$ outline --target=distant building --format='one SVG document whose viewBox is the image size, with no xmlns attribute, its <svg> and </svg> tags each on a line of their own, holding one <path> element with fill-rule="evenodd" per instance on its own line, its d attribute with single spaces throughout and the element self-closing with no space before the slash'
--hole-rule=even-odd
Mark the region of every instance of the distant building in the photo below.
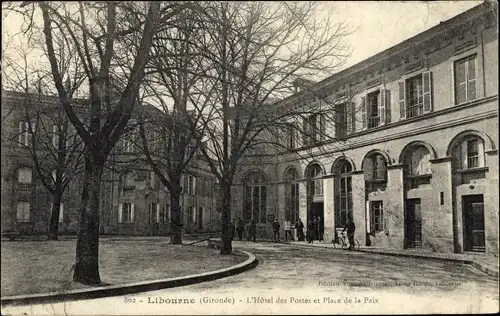
<svg viewBox="0 0 500 316">
<path fill-rule="evenodd" d="M 164 187 L 149 166 L 136 160 L 140 155 L 138 145 L 140 141 L 135 126 L 137 122 L 134 115 L 128 125 L 130 129 L 115 146 L 104 174 L 101 189 L 100 229 L 102 234 L 143 235 L 170 235 L 170 198 L 168 190 Z M 25 234 L 46 234 L 50 219 L 52 197 L 41 184 L 32 167 L 32 161 L 28 150 L 21 145 L 28 141 L 31 137 L 26 126 L 24 111 L 25 94 L 11 91 L 2 91 L 1 107 L 2 111 L 2 155 L 1 182 L 2 186 L 1 213 L 1 231 L 15 231 Z M 194 232 L 213 231 L 219 229 L 219 219 L 215 207 L 213 186 L 215 179 L 202 157 L 195 154 L 182 179 L 183 192 L 180 199 L 182 211 L 184 233 Z M 75 234 L 78 227 L 78 211 L 81 195 L 81 180 L 78 176 L 69 186 L 63 197 L 59 221 L 59 233 L 64 234 Z M 41 96 L 36 107 L 45 107 L 48 112 L 60 111 L 57 97 Z M 138 106 L 135 115 L 141 111 L 153 111 L 155 115 L 162 115 L 160 111 L 149 106 Z M 49 117 L 43 115 L 41 119 L 47 126 L 53 123 Z M 149 144 L 150 149 L 155 150 L 160 144 L 152 140 Z M 76 107 L 81 115 L 85 107 Z M 76 104 L 86 100 L 75 100 Z M 32 98 L 39 98 L 33 94 Z M 54 137 L 49 134 L 48 138 Z"/>
<path fill-rule="evenodd" d="M 271 155 L 247 156 L 241 165 L 232 194 L 233 217 L 241 216 L 245 220 L 255 217 L 259 220 L 258 235 L 271 237 L 270 219 L 275 216 L 295 222 L 299 216 L 305 224 L 317 216 L 322 218 L 320 225 L 324 229 L 325 241 L 330 243 L 336 230 L 341 230 L 350 217 L 356 225 L 356 237 L 362 245 L 396 248 L 420 248 L 446 252 L 485 251 L 498 252 L 499 197 L 498 174 L 498 20 L 496 3 L 486 2 L 330 77 L 311 85 L 283 101 L 293 105 L 308 99 L 315 105 L 322 103 L 314 96 L 325 95 L 338 101 L 339 113 L 343 113 L 331 129 L 322 117 L 310 116 L 305 123 L 313 126 L 310 136 L 301 139 L 292 133 L 285 140 L 288 151 Z M 306 150 L 314 152 L 319 143 L 323 143 L 322 132 L 336 138 L 318 150 L 313 161 L 304 158 Z"/>
</svg>

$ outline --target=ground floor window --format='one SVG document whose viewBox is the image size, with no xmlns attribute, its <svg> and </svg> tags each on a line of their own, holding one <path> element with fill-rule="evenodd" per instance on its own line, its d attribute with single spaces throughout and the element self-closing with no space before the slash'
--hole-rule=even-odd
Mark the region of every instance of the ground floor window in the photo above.
<svg viewBox="0 0 500 316">
<path fill-rule="evenodd" d="M 26 223 L 29 222 L 30 212 L 30 203 L 25 201 L 21 201 L 17 203 L 17 214 L 16 216 L 17 222 L 22 222 Z"/>
<path fill-rule="evenodd" d="M 133 223 L 134 221 L 134 203 L 121 203 L 119 205 L 118 222 L 121 223 Z"/>
<path fill-rule="evenodd" d="M 371 214 L 371 222 L 372 232 L 379 232 L 384 231 L 384 227 L 383 208 L 383 202 L 381 201 L 372 201 L 370 202 Z"/>
<path fill-rule="evenodd" d="M 267 190 L 266 186 L 262 185 L 249 185 L 245 187 L 245 199 L 244 220 L 247 221 L 254 217 L 255 220 L 261 223 L 266 223 L 266 206 Z"/>
<path fill-rule="evenodd" d="M 160 205 L 157 203 L 150 203 L 149 206 L 149 223 L 160 223 L 161 219 L 160 209 Z"/>
</svg>

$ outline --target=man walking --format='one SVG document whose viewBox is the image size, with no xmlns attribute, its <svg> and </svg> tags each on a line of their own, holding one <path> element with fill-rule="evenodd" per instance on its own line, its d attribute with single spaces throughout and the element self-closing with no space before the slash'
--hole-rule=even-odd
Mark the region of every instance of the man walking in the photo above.
<svg viewBox="0 0 500 316">
<path fill-rule="evenodd" d="M 238 237 L 239 241 L 242 241 L 243 237 L 244 223 L 242 219 L 240 218 L 238 218 L 236 229 L 238 234 Z"/>
<path fill-rule="evenodd" d="M 349 250 L 352 250 L 354 246 L 354 239 L 355 225 L 351 218 L 350 217 L 344 228 L 342 231 L 342 233 L 347 230 L 347 235 L 349 242 Z"/>
<path fill-rule="evenodd" d="M 290 236 L 290 241 L 293 241 L 294 239 L 291 232 L 291 222 L 287 220 L 284 220 L 283 225 L 284 225 L 285 237 L 285 242 L 288 242 L 288 236 Z"/>
<path fill-rule="evenodd" d="M 279 233 L 280 225 L 277 218 L 275 217 L 273 222 L 272 224 L 274 235 L 274 242 L 279 242 L 280 236 L 279 238 Z"/>
<path fill-rule="evenodd" d="M 303 228 L 304 230 L 304 225 L 300 218 L 299 218 L 295 226 L 297 230 L 297 235 L 298 241 L 304 241 L 304 233 Z"/>
<path fill-rule="evenodd" d="M 256 227 L 256 221 L 254 217 L 252 216 L 250 223 L 250 234 L 253 242 L 256 242 L 256 232 L 257 228 Z"/>
</svg>

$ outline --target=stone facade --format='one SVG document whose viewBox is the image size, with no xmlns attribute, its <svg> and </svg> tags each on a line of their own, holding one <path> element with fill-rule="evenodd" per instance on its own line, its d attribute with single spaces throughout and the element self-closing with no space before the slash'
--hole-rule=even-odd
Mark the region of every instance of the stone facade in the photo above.
<svg viewBox="0 0 500 316">
<path fill-rule="evenodd" d="M 331 95 L 349 94 L 354 107 L 352 128 L 347 135 L 335 135 L 335 127 L 325 130 L 333 140 L 321 145 L 268 155 L 248 156 L 242 163 L 233 193 L 233 216 L 249 217 L 244 213 L 252 213 L 245 198 L 245 180 L 249 172 L 261 172 L 265 178 L 266 194 L 266 215 L 284 220 L 287 203 L 286 193 L 290 185 L 285 179 L 285 174 L 291 167 L 300 175 L 294 182 L 299 185 L 298 207 L 291 207 L 307 226 L 312 210 L 324 220 L 324 240 L 329 243 L 334 237 L 335 230 L 341 229 L 345 220 L 344 209 L 351 216 L 356 226 L 356 237 L 361 244 L 375 247 L 406 248 L 420 247 L 436 251 L 454 252 L 479 251 L 498 252 L 498 58 L 497 8 L 493 3 L 486 2 L 345 70 L 313 85 L 311 91 L 326 91 Z M 320 177 L 322 192 L 311 197 L 308 172 L 313 165 L 319 165 L 323 171 Z M 283 102 L 293 104 L 306 97 L 310 90 L 297 93 Z M 270 222 L 260 221 L 259 234 L 270 237 Z M 378 98 L 375 111 L 369 107 L 372 94 Z M 341 193 L 343 180 L 351 193 Z M 340 169 L 346 162 L 348 170 L 344 175 Z M 316 104 L 326 101 L 317 99 Z M 375 179 L 375 171 L 380 172 Z"/>
<path fill-rule="evenodd" d="M 138 152 L 124 153 L 120 151 L 120 140 L 115 147 L 104 173 L 101 191 L 100 229 L 102 234 L 135 235 L 170 235 L 170 199 L 169 192 L 158 182 L 152 187 L 148 178 L 153 171 L 143 164 L 127 165 L 119 163 L 118 156 L 131 160 L 137 158 Z M 19 145 L 19 123 L 25 121 L 24 110 L 25 94 L 2 90 L 2 129 L 1 182 L 2 186 L 1 213 L 1 231 L 13 231 L 25 234 L 47 234 L 50 218 L 52 197 L 42 185 L 34 170 L 32 170 L 30 183 L 18 183 L 19 168 L 32 166 L 33 162 L 27 148 Z M 209 170 L 208 166 L 200 156 L 196 156 L 186 170 L 185 179 L 188 173 L 197 179 L 191 183 L 192 187 L 188 190 L 186 185 L 180 199 L 183 212 L 183 225 L 185 233 L 215 231 L 219 229 L 219 217 L 215 208 L 214 191 L 215 178 Z M 62 198 L 63 209 L 59 224 L 59 233 L 64 234 L 75 234 L 78 228 L 78 210 L 81 193 L 81 174 L 71 181 Z M 133 219 L 127 222 L 119 222 L 119 216 L 124 203 L 133 203 L 134 212 Z M 37 105 L 57 112 L 57 97 L 43 96 Z M 29 213 L 26 220 L 19 221 L 17 211 L 19 201 L 29 203 Z M 133 173 L 133 185 L 129 188 L 124 188 L 122 180 L 123 173 L 129 171 Z M 158 215 L 150 210 L 152 203 L 158 206 Z M 48 118 L 41 118 L 48 126 L 52 126 Z"/>
</svg>

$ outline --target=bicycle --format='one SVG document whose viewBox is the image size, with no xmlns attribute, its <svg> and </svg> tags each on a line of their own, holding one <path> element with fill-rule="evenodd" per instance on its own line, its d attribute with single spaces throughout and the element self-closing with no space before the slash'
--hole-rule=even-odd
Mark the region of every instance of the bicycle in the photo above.
<svg viewBox="0 0 500 316">
<path fill-rule="evenodd" d="M 337 239 L 339 239 L 339 243 L 338 243 L 341 248 L 341 249 L 345 249 L 349 248 L 349 241 L 347 237 L 345 232 L 340 234 L 342 235 Z M 354 239 L 354 250 L 359 250 L 360 246 L 360 245 L 359 241 L 355 238 Z M 335 240 L 332 240 L 332 243 L 335 248 L 336 246 Z"/>
</svg>

